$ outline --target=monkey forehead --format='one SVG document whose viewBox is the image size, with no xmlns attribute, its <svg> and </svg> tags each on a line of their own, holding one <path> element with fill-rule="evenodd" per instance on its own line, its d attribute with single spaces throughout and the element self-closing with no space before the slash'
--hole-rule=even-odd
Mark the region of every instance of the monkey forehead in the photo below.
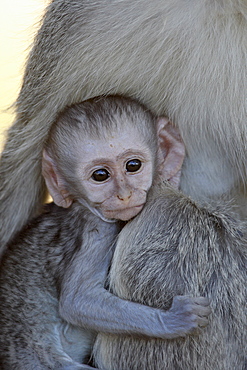
<svg viewBox="0 0 247 370">
<path fill-rule="evenodd" d="M 134 155 L 141 155 L 149 157 L 151 156 L 151 151 L 140 136 L 136 129 L 131 131 L 131 132 L 124 130 L 120 132 L 113 132 L 106 135 L 102 136 L 102 138 L 86 138 L 86 137 L 79 141 L 78 152 L 79 156 L 82 161 L 90 162 L 101 158 L 106 158 L 118 160 L 123 156 Z"/>
</svg>

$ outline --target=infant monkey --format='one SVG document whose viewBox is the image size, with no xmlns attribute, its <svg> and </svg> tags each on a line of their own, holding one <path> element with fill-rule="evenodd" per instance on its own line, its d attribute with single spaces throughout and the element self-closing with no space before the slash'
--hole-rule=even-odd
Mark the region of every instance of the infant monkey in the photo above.
<svg viewBox="0 0 247 370">
<path fill-rule="evenodd" d="M 97 332 L 133 335 L 169 339 L 192 333 L 200 326 L 207 325 L 210 310 L 208 300 L 202 297 L 194 298 L 183 296 L 175 297 L 171 308 L 165 311 L 118 298 L 104 288 L 114 249 L 114 241 L 121 228 L 121 221 L 126 221 L 136 216 L 145 205 L 147 193 L 158 176 L 177 184 L 185 150 L 177 133 L 164 118 L 156 119 L 151 113 L 134 101 L 120 97 L 98 97 L 67 108 L 58 118 L 52 128 L 43 153 L 43 174 L 54 203 L 46 205 L 43 213 L 29 223 L 10 244 L 3 258 L 0 279 L 0 369 L 89 369 L 87 362 Z"/>
</svg>

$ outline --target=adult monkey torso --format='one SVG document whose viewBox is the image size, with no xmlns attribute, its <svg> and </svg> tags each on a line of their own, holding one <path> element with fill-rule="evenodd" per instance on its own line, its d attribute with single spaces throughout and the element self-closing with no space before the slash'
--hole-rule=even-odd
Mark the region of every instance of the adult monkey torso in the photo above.
<svg viewBox="0 0 247 370">
<path fill-rule="evenodd" d="M 221 211 L 217 206 L 202 206 L 174 190 L 165 187 L 151 196 L 142 212 L 121 231 L 115 251 L 110 274 L 110 285 L 113 292 L 123 298 L 156 307 L 169 307 L 170 298 L 175 294 L 205 295 L 209 298 L 212 311 L 207 328 L 196 335 L 170 341 L 161 340 L 99 334 L 94 350 L 98 367 L 105 370 L 214 370 L 246 370 L 247 338 L 246 297 L 247 293 L 246 282 L 246 267 L 247 261 L 246 240 L 243 235 L 243 225 L 235 220 L 226 213 Z M 145 222 L 146 217 L 150 222 Z"/>
<path fill-rule="evenodd" d="M 158 114 L 166 113 L 180 128 L 187 150 L 187 158 L 184 164 L 181 189 L 195 199 L 204 197 L 211 199 L 225 193 L 235 198 L 239 214 L 244 217 L 246 210 L 246 195 L 243 188 L 246 183 L 246 141 L 247 127 L 246 123 L 247 45 L 246 41 L 247 27 L 247 9 L 245 0 L 205 1 L 160 0 L 118 1 L 76 1 L 56 0 L 49 6 L 29 59 L 21 92 L 17 102 L 17 121 L 10 132 L 1 163 L 1 238 L 4 243 L 23 225 L 28 217 L 36 212 L 44 197 L 40 163 L 43 141 L 58 112 L 69 104 L 102 94 L 115 93 L 133 96 L 141 101 Z"/>
</svg>

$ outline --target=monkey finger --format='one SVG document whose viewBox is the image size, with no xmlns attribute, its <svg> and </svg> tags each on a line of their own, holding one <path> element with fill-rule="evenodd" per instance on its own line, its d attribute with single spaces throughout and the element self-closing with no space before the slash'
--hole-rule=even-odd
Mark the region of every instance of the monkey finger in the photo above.
<svg viewBox="0 0 247 370">
<path fill-rule="evenodd" d="M 195 305 L 193 308 L 193 312 L 199 316 L 209 316 L 212 312 L 211 307 L 209 306 L 205 306 Z"/>
<path fill-rule="evenodd" d="M 210 302 L 208 298 L 206 297 L 196 297 L 193 299 L 195 304 L 197 304 L 201 306 L 209 306 L 210 304 Z"/>
<path fill-rule="evenodd" d="M 198 325 L 199 327 L 203 327 L 207 326 L 209 321 L 207 317 L 201 316 L 199 316 L 198 319 Z"/>
</svg>

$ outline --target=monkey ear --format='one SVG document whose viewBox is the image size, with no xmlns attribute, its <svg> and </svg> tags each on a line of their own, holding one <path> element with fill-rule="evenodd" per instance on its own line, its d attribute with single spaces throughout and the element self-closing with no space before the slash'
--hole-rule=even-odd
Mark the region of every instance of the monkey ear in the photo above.
<svg viewBox="0 0 247 370">
<path fill-rule="evenodd" d="M 168 119 L 164 117 L 160 117 L 157 122 L 158 144 L 158 172 L 162 179 L 168 180 L 172 185 L 178 188 L 180 180 L 181 169 L 185 155 L 185 149 L 184 144 L 178 130 L 170 123 Z"/>
<path fill-rule="evenodd" d="M 68 191 L 67 191 L 59 174 L 53 159 L 50 157 L 46 150 L 43 150 L 42 163 L 42 173 L 44 177 L 48 190 L 55 204 L 59 206 L 64 208 L 68 208 L 72 203 L 72 200 L 69 195 Z"/>
</svg>

